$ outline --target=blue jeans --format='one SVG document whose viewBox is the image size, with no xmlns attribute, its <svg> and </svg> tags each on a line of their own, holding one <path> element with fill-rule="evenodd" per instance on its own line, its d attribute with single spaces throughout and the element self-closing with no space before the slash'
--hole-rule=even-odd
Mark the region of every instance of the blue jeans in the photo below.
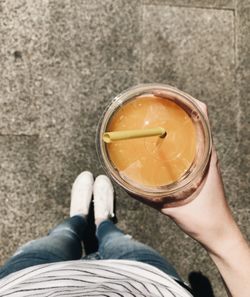
<svg viewBox="0 0 250 297">
<path fill-rule="evenodd" d="M 48 236 L 32 241 L 19 248 L 15 254 L 10 258 L 0 270 L 0 279 L 12 273 L 31 266 L 48 263 L 81 259 L 82 255 L 82 242 L 88 231 L 87 219 L 79 215 L 74 217 L 67 219 L 52 230 Z M 175 269 L 162 257 L 153 249 L 131 238 L 131 236 L 125 234 L 114 225 L 112 221 L 106 220 L 100 224 L 96 232 L 99 245 L 98 252 L 95 259 L 121 259 L 132 260 L 146 263 L 156 267 L 180 282 L 182 281 Z"/>
</svg>

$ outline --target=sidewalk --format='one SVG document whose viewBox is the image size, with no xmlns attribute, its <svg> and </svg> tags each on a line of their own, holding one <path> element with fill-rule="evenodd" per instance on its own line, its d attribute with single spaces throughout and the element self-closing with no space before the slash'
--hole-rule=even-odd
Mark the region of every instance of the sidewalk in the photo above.
<svg viewBox="0 0 250 297">
<path fill-rule="evenodd" d="M 4 262 L 20 244 L 47 233 L 48 229 L 68 215 L 71 186 L 77 174 L 86 169 L 97 175 L 103 172 L 97 159 L 95 147 L 95 133 L 98 120 L 106 105 L 116 94 L 133 85 L 144 82 L 158 82 L 172 85 L 207 103 L 216 147 L 219 155 L 228 200 L 242 231 L 250 240 L 249 215 L 249 160 L 250 40 L 250 0 L 243 0 L 139 0 L 59 0 L 13 0 L 0 2 L 0 199 L 0 263 Z M 152 246 L 172 261 L 185 280 L 191 271 L 200 271 L 210 279 L 216 297 L 225 297 L 226 295 L 215 267 L 200 246 L 181 232 L 166 217 L 132 199 L 122 189 L 117 189 L 117 205 L 118 225 L 135 238 Z"/>
</svg>

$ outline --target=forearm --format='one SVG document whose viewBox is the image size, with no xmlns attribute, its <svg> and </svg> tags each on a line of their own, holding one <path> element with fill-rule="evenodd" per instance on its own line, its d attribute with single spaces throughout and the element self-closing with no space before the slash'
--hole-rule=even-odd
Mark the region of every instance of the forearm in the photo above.
<svg viewBox="0 0 250 297">
<path fill-rule="evenodd" d="M 225 197 L 223 185 L 219 169 L 215 151 L 213 151 L 207 176 L 204 184 L 197 196 L 194 200 L 184 205 L 177 207 L 166 207 L 161 210 L 163 214 L 167 215 L 174 220 L 179 227 L 186 233 L 196 240 L 205 248 L 216 265 L 221 275 L 230 296 L 237 297 L 246 297 L 250 296 L 250 251 L 247 243 L 240 231 L 234 219 Z"/>
<path fill-rule="evenodd" d="M 205 247 L 207 250 L 211 258 L 217 267 L 223 279 L 228 291 L 229 296 L 238 297 L 245 297 L 250 296 L 250 251 L 248 243 L 246 242 L 236 224 L 235 224 L 228 234 L 228 237 L 225 239 L 221 238 L 218 243 L 211 242 L 210 245 Z"/>
</svg>

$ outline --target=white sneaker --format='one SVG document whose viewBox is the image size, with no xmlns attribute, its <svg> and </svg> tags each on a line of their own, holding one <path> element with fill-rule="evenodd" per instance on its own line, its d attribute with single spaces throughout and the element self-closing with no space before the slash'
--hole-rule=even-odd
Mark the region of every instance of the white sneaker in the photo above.
<svg viewBox="0 0 250 297">
<path fill-rule="evenodd" d="M 84 171 L 79 175 L 77 177 L 73 184 L 71 192 L 70 218 L 71 217 L 77 215 L 88 215 L 90 203 L 91 201 L 93 190 L 94 179 L 92 173 L 88 171 Z"/>
<path fill-rule="evenodd" d="M 94 210 L 95 220 L 99 220 L 100 221 L 108 219 L 114 217 L 114 190 L 111 182 L 109 178 L 105 175 L 100 175 L 95 179 L 93 193 L 94 191 Z"/>
</svg>

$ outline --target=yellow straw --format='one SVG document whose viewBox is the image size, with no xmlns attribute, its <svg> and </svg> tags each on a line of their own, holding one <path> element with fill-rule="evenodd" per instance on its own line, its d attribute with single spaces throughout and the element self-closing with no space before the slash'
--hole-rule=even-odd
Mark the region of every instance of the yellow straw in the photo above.
<svg viewBox="0 0 250 297">
<path fill-rule="evenodd" d="M 113 141 L 130 139 L 137 138 L 148 137 L 155 136 L 159 136 L 162 138 L 166 136 L 166 134 L 167 134 L 165 129 L 161 127 L 159 127 L 155 128 L 146 129 L 134 130 L 117 131 L 111 132 L 105 132 L 103 135 L 103 140 L 105 143 L 109 143 Z"/>
</svg>

